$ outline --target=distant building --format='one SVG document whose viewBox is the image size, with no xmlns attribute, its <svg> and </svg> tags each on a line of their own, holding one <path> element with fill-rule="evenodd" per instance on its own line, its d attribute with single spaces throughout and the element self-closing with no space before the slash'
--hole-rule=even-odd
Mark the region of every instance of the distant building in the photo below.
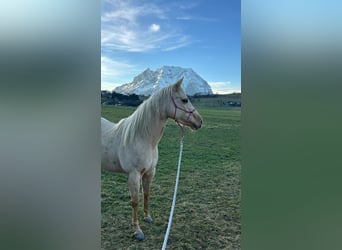
<svg viewBox="0 0 342 250">
<path fill-rule="evenodd" d="M 228 102 L 223 102 L 223 106 L 236 107 L 241 107 L 241 102 L 235 101 L 237 102 L 233 101 L 226 101 Z"/>
</svg>

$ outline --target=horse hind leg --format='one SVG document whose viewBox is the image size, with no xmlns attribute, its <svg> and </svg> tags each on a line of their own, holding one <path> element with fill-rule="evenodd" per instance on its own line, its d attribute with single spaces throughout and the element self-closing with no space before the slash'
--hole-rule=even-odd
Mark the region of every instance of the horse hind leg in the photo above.
<svg viewBox="0 0 342 250">
<path fill-rule="evenodd" d="M 140 174 L 137 172 L 131 172 L 129 175 L 128 181 L 131 199 L 132 207 L 132 225 L 134 233 L 133 237 L 137 240 L 143 240 L 144 238 L 144 234 L 141 229 L 139 225 L 138 216 L 138 208 L 139 198 L 140 178 Z"/>
<path fill-rule="evenodd" d="M 150 186 L 152 182 L 155 172 L 154 168 L 150 168 L 152 169 L 145 173 L 144 173 L 142 177 L 142 182 L 144 197 L 144 221 L 148 223 L 152 223 L 152 218 L 149 212 L 149 200 L 150 190 Z"/>
</svg>

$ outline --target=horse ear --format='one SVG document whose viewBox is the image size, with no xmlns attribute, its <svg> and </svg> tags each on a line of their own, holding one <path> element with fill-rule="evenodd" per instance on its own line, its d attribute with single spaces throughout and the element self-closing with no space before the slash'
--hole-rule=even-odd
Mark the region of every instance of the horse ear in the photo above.
<svg viewBox="0 0 342 250">
<path fill-rule="evenodd" d="M 184 77 L 182 77 L 173 85 L 173 89 L 177 92 L 181 86 L 182 82 Z"/>
</svg>

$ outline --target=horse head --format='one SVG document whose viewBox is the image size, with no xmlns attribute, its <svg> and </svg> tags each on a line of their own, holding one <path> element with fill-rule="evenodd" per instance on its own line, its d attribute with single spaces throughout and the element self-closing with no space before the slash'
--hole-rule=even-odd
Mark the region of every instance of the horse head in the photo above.
<svg viewBox="0 0 342 250">
<path fill-rule="evenodd" d="M 184 91 L 181 86 L 183 80 L 183 76 L 181 79 L 179 79 L 176 83 L 172 85 L 172 94 L 171 99 L 173 108 L 170 117 L 176 121 L 179 124 L 183 126 L 187 126 L 194 130 L 201 128 L 202 124 L 202 118 L 201 116 L 191 103 L 189 99 L 186 95 Z"/>
</svg>

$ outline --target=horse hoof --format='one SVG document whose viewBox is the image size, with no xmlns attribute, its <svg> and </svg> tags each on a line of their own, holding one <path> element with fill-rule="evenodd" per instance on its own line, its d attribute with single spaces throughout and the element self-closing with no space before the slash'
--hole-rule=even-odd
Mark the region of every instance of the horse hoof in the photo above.
<svg viewBox="0 0 342 250">
<path fill-rule="evenodd" d="M 144 217 L 144 221 L 148 223 L 152 223 L 153 221 L 154 220 L 150 217 L 146 217 L 145 219 Z"/>
<path fill-rule="evenodd" d="M 137 233 L 134 233 L 134 238 L 139 241 L 145 240 L 144 239 L 144 234 L 141 232 Z"/>
</svg>

